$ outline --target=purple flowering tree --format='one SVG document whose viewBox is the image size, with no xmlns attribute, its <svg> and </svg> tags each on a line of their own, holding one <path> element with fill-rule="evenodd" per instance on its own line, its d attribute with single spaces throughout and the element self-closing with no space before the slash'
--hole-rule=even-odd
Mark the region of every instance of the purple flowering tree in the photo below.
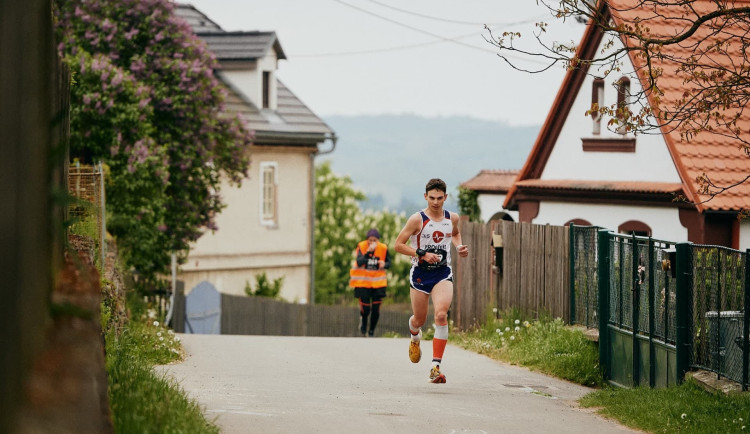
<svg viewBox="0 0 750 434">
<path fill-rule="evenodd" d="M 110 170 L 107 180 L 108 230 L 115 237 L 127 263 L 149 280 L 168 270 L 172 251 L 185 258 L 190 243 L 207 230 L 215 229 L 215 216 L 223 207 L 219 192 L 222 178 L 237 183 L 247 174 L 251 136 L 238 119 L 223 112 L 224 90 L 212 72 L 216 61 L 186 24 L 173 15 L 174 4 L 166 0 L 55 0 L 54 9 L 60 54 L 73 72 L 74 82 L 71 98 L 71 156 L 86 162 L 104 161 Z"/>
</svg>

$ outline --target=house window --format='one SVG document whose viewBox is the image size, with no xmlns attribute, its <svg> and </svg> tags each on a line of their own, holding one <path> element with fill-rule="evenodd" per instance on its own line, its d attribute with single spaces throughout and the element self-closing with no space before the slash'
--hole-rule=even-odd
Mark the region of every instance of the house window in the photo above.
<svg viewBox="0 0 750 434">
<path fill-rule="evenodd" d="M 615 83 L 617 91 L 617 106 L 616 113 L 618 120 L 625 121 L 629 116 L 630 111 L 629 107 L 630 87 L 630 82 L 629 77 L 623 76 Z M 625 134 L 627 131 L 624 125 L 619 125 L 616 131 L 621 134 Z"/>
<path fill-rule="evenodd" d="M 651 228 L 646 224 L 640 221 L 634 220 L 630 220 L 621 224 L 618 228 L 618 232 L 622 234 L 634 235 L 639 236 L 651 236 L 652 232 Z"/>
<path fill-rule="evenodd" d="M 263 87 L 262 92 L 263 90 L 262 99 L 262 108 L 270 108 L 270 93 L 271 71 L 263 71 L 263 84 L 262 82 Z"/>
<path fill-rule="evenodd" d="M 269 226 L 276 225 L 278 216 L 277 213 L 278 209 L 277 186 L 277 174 L 278 166 L 276 162 L 262 162 L 260 165 L 261 192 L 260 193 L 260 212 L 261 224 Z"/>
<path fill-rule="evenodd" d="M 604 103 L 604 80 L 601 78 L 595 78 L 593 82 L 592 97 L 592 108 L 596 108 L 598 110 Z M 593 135 L 599 135 L 601 130 L 601 120 L 602 116 L 598 111 L 590 113 L 592 117 L 593 123 Z"/>
</svg>

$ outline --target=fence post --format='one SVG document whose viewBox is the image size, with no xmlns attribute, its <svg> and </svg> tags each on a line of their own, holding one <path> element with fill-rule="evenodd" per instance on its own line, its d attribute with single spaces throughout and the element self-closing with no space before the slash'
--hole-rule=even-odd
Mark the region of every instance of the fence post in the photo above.
<svg viewBox="0 0 750 434">
<path fill-rule="evenodd" d="M 106 210 L 105 187 L 105 182 L 102 162 L 100 160 L 98 164 L 100 197 L 99 210 L 101 226 L 100 229 L 100 243 L 101 267 L 103 271 L 106 267 Z"/>
<path fill-rule="evenodd" d="M 676 302 L 675 317 L 676 315 L 676 367 L 677 383 L 680 384 L 684 381 L 684 377 L 689 368 L 692 349 L 692 336 L 691 332 L 692 312 L 692 274 L 691 243 L 678 243 L 676 246 L 676 286 L 675 290 Z"/>
<path fill-rule="evenodd" d="M 655 324 L 655 274 L 654 270 L 660 267 L 654 263 L 655 257 L 655 245 L 653 239 L 649 236 L 648 250 L 648 268 L 649 272 L 648 287 L 648 318 L 649 348 L 649 384 L 651 388 L 655 388 L 656 363 L 656 359 L 654 342 Z"/>
<path fill-rule="evenodd" d="M 750 312 L 750 249 L 746 249 L 745 254 L 744 292 L 743 303 L 743 314 L 742 357 L 742 390 L 747 391 L 748 387 L 749 349 L 748 342 L 749 344 L 748 334 L 750 326 L 750 320 L 748 316 Z"/>
<path fill-rule="evenodd" d="M 633 364 L 632 368 L 633 378 L 633 386 L 640 386 L 640 344 L 638 340 L 638 336 L 640 327 L 640 302 L 641 282 L 639 269 L 640 261 L 640 246 L 634 232 L 631 236 L 632 250 L 632 264 L 631 268 L 632 290 L 632 313 L 631 317 L 632 331 L 632 356 Z M 623 261 L 621 256 L 621 265 Z"/>
<path fill-rule="evenodd" d="M 609 358 L 609 342 L 608 321 L 610 316 L 609 309 L 610 282 L 609 279 L 610 259 L 609 244 L 609 233 L 605 230 L 599 230 L 597 234 L 598 238 L 598 283 L 599 301 L 598 305 L 599 325 L 599 349 L 600 365 L 602 370 L 602 374 L 605 381 L 611 379 L 611 366 Z"/>
<path fill-rule="evenodd" d="M 571 222 L 569 226 L 569 277 L 570 313 L 570 324 L 572 325 L 576 323 L 575 286 L 575 237 L 574 224 Z"/>
</svg>

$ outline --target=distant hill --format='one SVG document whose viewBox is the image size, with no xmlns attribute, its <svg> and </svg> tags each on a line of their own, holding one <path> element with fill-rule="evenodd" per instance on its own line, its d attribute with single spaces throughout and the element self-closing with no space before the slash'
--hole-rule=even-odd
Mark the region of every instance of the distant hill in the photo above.
<svg viewBox="0 0 750 434">
<path fill-rule="evenodd" d="M 412 212 L 424 206 L 423 187 L 430 178 L 439 177 L 447 183 L 449 191 L 449 209 L 456 210 L 456 192 L 459 184 L 473 177 L 482 169 L 520 169 L 523 165 L 539 130 L 538 126 L 513 127 L 506 124 L 466 117 L 448 117 L 426 118 L 413 115 L 373 115 L 369 116 L 325 116 L 324 121 L 334 130 L 339 138 L 335 151 L 329 155 L 321 156 L 319 160 L 330 160 L 334 173 L 350 176 L 355 186 L 367 194 L 369 200 L 362 205 L 367 209 L 378 209 L 386 207 L 392 210 Z"/>
</svg>

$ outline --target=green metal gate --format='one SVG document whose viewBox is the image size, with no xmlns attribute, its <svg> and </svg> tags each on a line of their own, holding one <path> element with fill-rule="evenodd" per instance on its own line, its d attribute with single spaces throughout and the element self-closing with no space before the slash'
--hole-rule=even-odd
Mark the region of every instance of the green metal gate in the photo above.
<svg viewBox="0 0 750 434">
<path fill-rule="evenodd" d="M 629 387 L 643 385 L 662 387 L 675 384 L 683 378 L 685 365 L 678 351 L 680 340 L 677 330 L 679 312 L 676 279 L 677 270 L 673 270 L 676 254 L 675 246 L 668 242 L 632 235 L 615 234 L 601 229 L 598 234 L 599 318 L 599 337 L 600 359 L 604 372 L 605 379 L 613 384 Z"/>
</svg>

